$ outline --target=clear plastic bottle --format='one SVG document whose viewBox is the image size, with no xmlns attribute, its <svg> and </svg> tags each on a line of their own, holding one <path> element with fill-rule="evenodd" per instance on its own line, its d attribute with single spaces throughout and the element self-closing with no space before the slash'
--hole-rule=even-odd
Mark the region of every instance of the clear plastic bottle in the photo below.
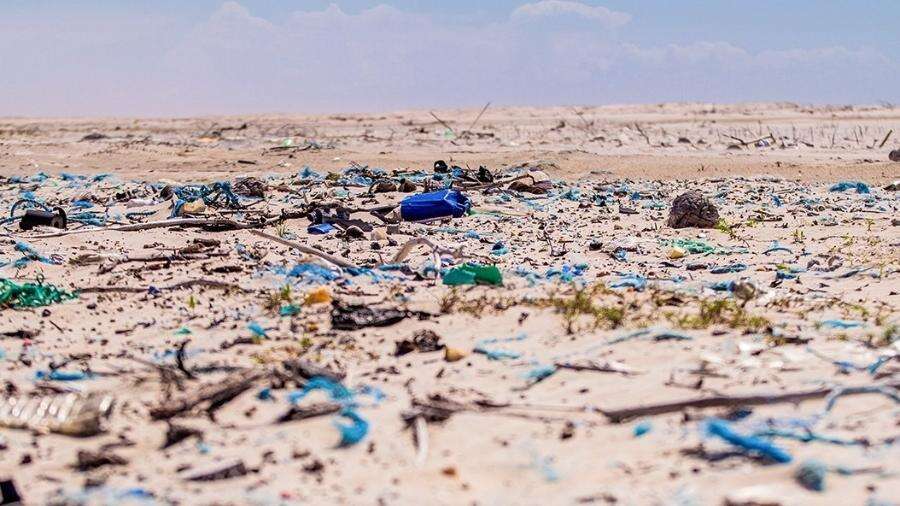
<svg viewBox="0 0 900 506">
<path fill-rule="evenodd" d="M 18 397 L 14 396 L 0 397 L 0 427 L 51 432 L 70 436 L 85 437 L 95 435 L 103 431 L 103 422 L 111 413 L 115 398 L 107 394 L 99 394 L 81 395 L 72 393 L 68 394 L 34 397 Z"/>
</svg>

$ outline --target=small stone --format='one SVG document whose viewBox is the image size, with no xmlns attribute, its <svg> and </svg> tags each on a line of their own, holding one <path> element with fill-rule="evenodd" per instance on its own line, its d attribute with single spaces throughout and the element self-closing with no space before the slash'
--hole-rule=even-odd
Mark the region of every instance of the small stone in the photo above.
<svg viewBox="0 0 900 506">
<path fill-rule="evenodd" d="M 260 179 L 255 177 L 245 177 L 236 180 L 233 189 L 235 194 L 248 197 L 264 198 L 268 187 L 267 183 Z"/>
<path fill-rule="evenodd" d="M 669 259 L 678 259 L 683 258 L 686 254 L 686 252 L 683 248 L 673 247 L 668 251 L 667 255 Z"/>
<path fill-rule="evenodd" d="M 456 348 L 449 347 L 445 347 L 445 355 L 444 359 L 448 362 L 453 362 L 458 361 L 462 359 L 469 354 L 464 351 Z"/>
<path fill-rule="evenodd" d="M 733 491 L 726 496 L 724 502 L 724 506 L 781 506 L 782 504 L 778 494 L 768 486 L 750 486 Z"/>
<path fill-rule="evenodd" d="M 898 150 L 894 150 L 889 153 L 889 159 L 892 161 L 896 162 L 900 162 L 900 149 L 896 149 Z"/>
</svg>

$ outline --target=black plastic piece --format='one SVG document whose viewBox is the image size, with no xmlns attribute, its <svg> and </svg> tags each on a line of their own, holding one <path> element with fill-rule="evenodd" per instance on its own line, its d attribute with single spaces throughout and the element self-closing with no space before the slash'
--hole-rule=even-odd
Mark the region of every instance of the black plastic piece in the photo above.
<svg viewBox="0 0 900 506">
<path fill-rule="evenodd" d="M 21 230 L 30 230 L 37 226 L 48 226 L 60 229 L 67 229 L 67 218 L 63 208 L 55 208 L 53 212 L 37 209 L 28 209 L 22 217 L 20 223 Z"/>
</svg>

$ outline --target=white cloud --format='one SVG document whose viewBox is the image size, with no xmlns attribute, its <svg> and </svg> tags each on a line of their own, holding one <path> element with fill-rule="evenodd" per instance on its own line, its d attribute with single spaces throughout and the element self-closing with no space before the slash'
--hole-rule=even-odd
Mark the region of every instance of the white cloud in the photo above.
<svg viewBox="0 0 900 506">
<path fill-rule="evenodd" d="M 602 6 L 592 6 L 580 2 L 563 0 L 541 0 L 537 2 L 525 4 L 515 9 L 511 15 L 511 19 L 541 18 L 554 17 L 562 15 L 574 15 L 597 22 L 608 28 L 613 28 L 623 26 L 631 20 L 631 16 L 626 13 L 614 11 Z"/>
</svg>

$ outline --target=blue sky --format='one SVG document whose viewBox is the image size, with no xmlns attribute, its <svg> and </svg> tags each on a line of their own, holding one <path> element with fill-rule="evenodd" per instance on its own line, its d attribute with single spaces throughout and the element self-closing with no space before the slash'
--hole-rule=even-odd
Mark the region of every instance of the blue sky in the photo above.
<svg viewBox="0 0 900 506">
<path fill-rule="evenodd" d="M 786 100 L 809 103 L 851 103 L 900 102 L 900 2 L 894 0 L 820 1 L 650 0 L 640 1 L 510 0 L 482 1 L 360 0 L 332 1 L 246 0 L 163 0 L 147 2 L 120 0 L 3 0 L 0 4 L 0 116 L 183 116 L 205 114 L 378 111 L 412 108 L 477 107 L 490 100 L 499 105 L 556 105 L 698 101 L 743 101 Z"/>
</svg>

